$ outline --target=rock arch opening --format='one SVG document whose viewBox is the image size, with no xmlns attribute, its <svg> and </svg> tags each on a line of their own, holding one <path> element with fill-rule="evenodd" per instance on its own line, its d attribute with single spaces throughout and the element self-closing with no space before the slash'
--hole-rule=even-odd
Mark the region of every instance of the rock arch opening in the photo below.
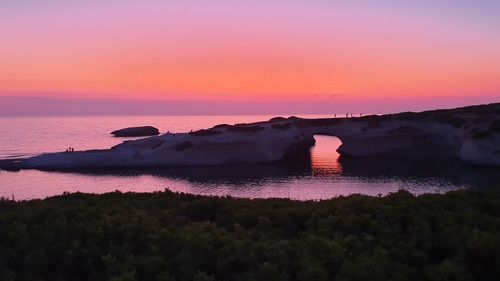
<svg viewBox="0 0 500 281">
<path fill-rule="evenodd" d="M 340 174 L 342 171 L 342 167 L 339 161 L 340 154 L 336 150 L 341 146 L 342 142 L 338 137 L 326 134 L 316 134 L 312 136 L 315 138 L 315 143 L 310 149 L 311 168 L 314 175 L 325 175 Z"/>
</svg>

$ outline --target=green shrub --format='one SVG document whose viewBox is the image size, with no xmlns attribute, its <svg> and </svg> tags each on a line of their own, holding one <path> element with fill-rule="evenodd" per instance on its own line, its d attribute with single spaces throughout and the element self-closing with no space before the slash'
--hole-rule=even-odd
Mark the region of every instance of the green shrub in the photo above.
<svg viewBox="0 0 500 281">
<path fill-rule="evenodd" d="M 16 202 L 0 199 L 0 280 L 274 280 L 500 280 L 500 192 L 457 191 L 442 195 L 425 195 L 417 197 L 403 190 L 385 197 L 372 197 L 356 195 L 329 200 L 300 202 L 282 199 L 238 199 L 195 196 L 164 191 L 148 194 L 121 193 L 117 192 L 99 195 L 76 193 L 39 200 Z"/>
</svg>

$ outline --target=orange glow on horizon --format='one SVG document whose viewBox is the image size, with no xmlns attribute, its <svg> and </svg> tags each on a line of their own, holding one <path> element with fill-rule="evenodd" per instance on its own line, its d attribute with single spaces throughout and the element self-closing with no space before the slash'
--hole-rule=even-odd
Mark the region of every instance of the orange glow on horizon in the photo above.
<svg viewBox="0 0 500 281">
<path fill-rule="evenodd" d="M 393 10 L 376 6 L 374 12 L 368 12 L 354 4 L 285 4 L 274 1 L 265 5 L 243 1 L 233 4 L 216 1 L 212 4 L 196 5 L 190 2 L 177 2 L 149 5 L 125 1 L 128 5 L 81 3 L 75 6 L 42 7 L 38 10 L 7 13 L 0 18 L 0 89 L 2 93 L 53 93 L 68 97 L 101 98 L 105 97 L 187 99 L 328 99 L 332 97 L 366 98 L 381 97 L 399 97 L 468 96 L 500 93 L 500 36 L 485 23 L 469 24 L 451 16 L 433 16 L 422 10 L 422 14 L 412 10 Z"/>
</svg>

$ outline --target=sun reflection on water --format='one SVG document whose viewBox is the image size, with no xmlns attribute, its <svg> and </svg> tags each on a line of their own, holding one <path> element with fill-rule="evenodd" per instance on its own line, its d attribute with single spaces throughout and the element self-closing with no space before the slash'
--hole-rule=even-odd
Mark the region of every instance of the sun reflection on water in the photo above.
<svg viewBox="0 0 500 281">
<path fill-rule="evenodd" d="M 316 144 L 310 149 L 312 171 L 313 175 L 338 175 L 342 172 L 342 168 L 338 160 L 340 155 L 336 150 L 341 144 L 340 139 L 336 137 L 319 135 L 315 135 Z"/>
</svg>

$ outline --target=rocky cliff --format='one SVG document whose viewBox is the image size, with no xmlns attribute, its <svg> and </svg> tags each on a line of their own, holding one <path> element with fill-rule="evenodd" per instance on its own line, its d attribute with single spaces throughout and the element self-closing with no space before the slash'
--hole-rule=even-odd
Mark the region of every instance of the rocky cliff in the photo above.
<svg viewBox="0 0 500 281">
<path fill-rule="evenodd" d="M 264 122 L 230 125 L 219 125 L 211 128 L 188 133 L 167 134 L 133 141 L 127 141 L 109 149 L 75 152 L 67 152 L 44 154 L 27 159 L 21 163 L 21 168 L 54 169 L 134 167 L 214 165 L 240 163 L 267 163 L 279 161 L 305 150 L 314 144 L 314 136 L 319 134 L 337 136 L 343 142 L 338 150 L 341 155 L 355 157 L 437 157 L 452 158 L 476 165 L 500 166 L 500 103 L 454 109 L 429 111 L 417 113 L 406 113 L 349 118 L 304 119 L 294 117 L 286 118 L 278 117 Z"/>
</svg>

